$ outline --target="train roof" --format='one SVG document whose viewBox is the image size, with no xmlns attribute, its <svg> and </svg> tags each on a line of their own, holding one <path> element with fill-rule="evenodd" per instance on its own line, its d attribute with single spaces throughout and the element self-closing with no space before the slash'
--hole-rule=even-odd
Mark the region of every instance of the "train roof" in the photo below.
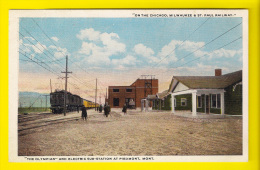
<svg viewBox="0 0 260 170">
<path fill-rule="evenodd" d="M 49 94 L 60 93 L 64 93 L 66 91 L 64 90 L 56 90 L 53 92 Z M 68 94 L 74 95 L 73 94 L 67 91 L 67 95 Z"/>
</svg>

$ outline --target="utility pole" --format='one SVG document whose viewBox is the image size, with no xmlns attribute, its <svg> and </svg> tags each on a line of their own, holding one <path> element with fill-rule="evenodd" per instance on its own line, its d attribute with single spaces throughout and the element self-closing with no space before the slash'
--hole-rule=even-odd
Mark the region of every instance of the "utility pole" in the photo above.
<svg viewBox="0 0 260 170">
<path fill-rule="evenodd" d="M 67 100 L 66 102 L 67 96 L 67 85 L 68 73 L 72 73 L 73 72 L 68 72 L 68 57 L 66 54 L 66 68 L 65 72 L 61 72 L 61 73 L 65 73 L 65 86 L 64 101 L 64 116 L 66 116 L 66 106 Z"/>
<path fill-rule="evenodd" d="M 97 109 L 96 105 L 97 99 L 97 77 L 96 79 L 96 83 L 95 96 L 95 111 Z"/>
</svg>

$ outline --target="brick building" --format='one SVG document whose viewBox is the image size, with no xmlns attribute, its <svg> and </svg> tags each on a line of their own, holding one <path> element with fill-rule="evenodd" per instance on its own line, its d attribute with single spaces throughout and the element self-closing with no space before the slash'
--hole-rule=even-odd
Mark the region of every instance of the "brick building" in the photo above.
<svg viewBox="0 0 260 170">
<path fill-rule="evenodd" d="M 130 101 L 134 102 L 136 107 L 141 107 L 141 99 L 143 99 L 147 97 L 149 95 L 158 93 L 158 79 L 137 79 L 136 81 L 129 86 L 109 86 L 108 89 L 108 102 L 112 109 L 113 108 L 122 108 L 125 103 L 128 105 Z"/>
</svg>

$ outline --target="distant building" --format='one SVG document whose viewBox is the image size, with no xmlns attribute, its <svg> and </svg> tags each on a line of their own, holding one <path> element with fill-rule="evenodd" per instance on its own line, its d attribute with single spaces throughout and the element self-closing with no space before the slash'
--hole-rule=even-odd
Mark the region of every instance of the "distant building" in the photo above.
<svg viewBox="0 0 260 170">
<path fill-rule="evenodd" d="M 221 114 L 226 114 L 241 115 L 242 113 L 242 76 L 242 70 L 227 74 L 223 75 L 221 69 L 215 69 L 215 76 L 173 76 L 171 83 L 168 90 L 161 93 L 157 93 L 156 98 L 152 100 L 153 102 L 153 109 L 160 110 L 172 110 L 173 113 L 176 110 L 190 110 L 194 116 L 199 112 Z"/>
<path fill-rule="evenodd" d="M 129 86 L 109 86 L 108 89 L 108 102 L 112 109 L 113 108 L 122 108 L 126 103 L 128 107 L 129 106 L 133 103 L 134 103 L 135 107 L 141 107 L 141 99 L 145 98 L 149 95 L 154 95 L 158 93 L 158 79 L 137 79 L 136 81 Z"/>
</svg>

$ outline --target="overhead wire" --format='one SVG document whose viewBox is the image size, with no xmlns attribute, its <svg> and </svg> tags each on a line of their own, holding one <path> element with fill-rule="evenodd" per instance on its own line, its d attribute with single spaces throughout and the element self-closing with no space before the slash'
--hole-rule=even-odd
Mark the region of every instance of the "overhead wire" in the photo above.
<svg viewBox="0 0 260 170">
<path fill-rule="evenodd" d="M 194 59 L 187 62 L 177 67 L 173 67 L 169 69 L 174 69 L 179 68 L 185 65 L 195 61 L 201 58 L 206 56 L 207 55 L 209 54 L 204 54 L 206 55 L 203 55 Z M 222 49 L 222 48 L 227 46 L 242 38 L 242 36 L 239 37 L 224 45 L 216 49 L 214 49 L 214 51 L 217 50 Z M 162 74 L 167 72 L 170 70 L 166 71 L 162 73 L 159 74 Z"/>
<path fill-rule="evenodd" d="M 189 38 L 198 30 L 210 19 L 210 17 L 208 18 L 194 30 L 184 41 L 183 40 L 179 46 L 175 46 L 175 47 L 170 53 L 164 57 L 158 62 L 154 65 L 151 67 L 153 68 L 159 64 L 165 59 L 170 56 L 171 53 L 172 54 L 178 47 L 183 46 L 181 45 L 189 39 L 187 38 Z"/>
</svg>

